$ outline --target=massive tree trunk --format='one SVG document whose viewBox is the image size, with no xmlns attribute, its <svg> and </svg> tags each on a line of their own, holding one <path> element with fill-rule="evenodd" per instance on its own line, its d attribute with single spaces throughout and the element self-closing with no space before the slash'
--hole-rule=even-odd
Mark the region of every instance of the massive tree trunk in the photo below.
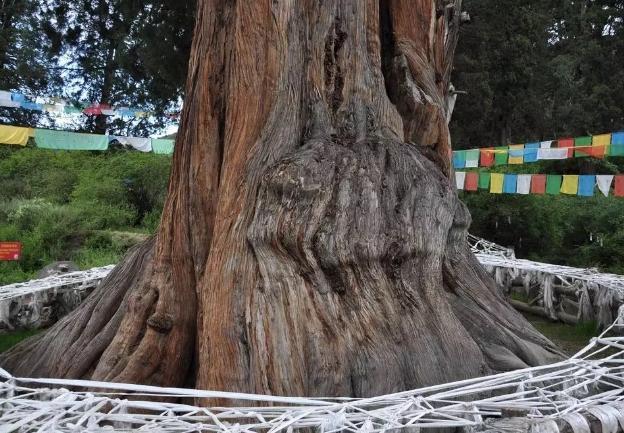
<svg viewBox="0 0 624 433">
<path fill-rule="evenodd" d="M 470 216 L 457 196 L 452 178 L 446 104 L 460 14 L 460 0 L 226 1 L 200 0 L 182 122 L 176 145 L 168 198 L 157 237 L 135 249 L 83 305 L 47 332 L 24 343 L 0 358 L 0 365 L 18 375 L 42 375 L 273 394 L 367 396 L 552 361 L 559 356 L 557 350 L 506 303 L 465 243 Z"/>
</svg>

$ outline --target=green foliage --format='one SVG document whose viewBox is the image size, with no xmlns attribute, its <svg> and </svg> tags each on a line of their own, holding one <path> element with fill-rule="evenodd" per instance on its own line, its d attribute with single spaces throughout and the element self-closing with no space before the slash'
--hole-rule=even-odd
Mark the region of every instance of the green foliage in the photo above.
<svg viewBox="0 0 624 433">
<path fill-rule="evenodd" d="M 32 278 L 39 269 L 52 261 L 72 260 L 84 269 L 118 262 L 127 249 L 155 231 L 161 214 L 169 176 L 170 158 L 158 155 L 133 152 L 88 153 L 84 152 L 56 152 L 37 149 L 24 149 L 0 153 L 0 240 L 14 240 L 23 242 L 23 257 L 19 263 L 9 262 L 0 263 L 0 285 Z"/>
<path fill-rule="evenodd" d="M 624 55 L 624 0 L 529 0 L 520 2 L 515 0 L 465 0 L 463 7 L 471 15 L 472 21 L 461 28 L 453 79 L 455 88 L 469 92 L 459 96 L 451 126 L 453 141 L 457 148 L 480 147 L 555 138 L 559 136 L 596 134 L 624 128 L 624 113 L 621 102 L 624 97 L 624 71 L 621 60 Z"/>
</svg>

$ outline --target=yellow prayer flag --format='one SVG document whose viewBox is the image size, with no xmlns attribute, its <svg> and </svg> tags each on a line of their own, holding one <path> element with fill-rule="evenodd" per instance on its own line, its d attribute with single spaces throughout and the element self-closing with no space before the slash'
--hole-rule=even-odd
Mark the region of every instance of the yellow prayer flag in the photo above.
<svg viewBox="0 0 624 433">
<path fill-rule="evenodd" d="M 611 134 L 603 134 L 599 135 L 596 135 L 592 137 L 592 146 L 604 146 L 604 155 L 609 155 L 609 147 L 611 143 Z"/>
<path fill-rule="evenodd" d="M 491 173 L 490 182 L 490 193 L 498 194 L 502 194 L 503 189 L 504 175 L 505 174 L 497 173 Z"/>
<path fill-rule="evenodd" d="M 27 144 L 29 137 L 29 128 L 9 126 L 7 125 L 0 125 L 0 144 L 7 144 L 24 146 Z"/>
<path fill-rule="evenodd" d="M 578 187 L 579 175 L 563 175 L 563 181 L 561 187 L 561 193 L 567 194 L 576 195 L 578 191 Z"/>
<path fill-rule="evenodd" d="M 35 136 L 35 129 L 33 128 L 29 128 L 28 131 L 28 135 L 30 138 L 34 138 Z"/>
</svg>

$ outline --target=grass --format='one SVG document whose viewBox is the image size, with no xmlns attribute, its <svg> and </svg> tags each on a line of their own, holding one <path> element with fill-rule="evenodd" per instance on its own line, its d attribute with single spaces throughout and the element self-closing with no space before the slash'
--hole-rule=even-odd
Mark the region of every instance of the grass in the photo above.
<svg viewBox="0 0 624 433">
<path fill-rule="evenodd" d="M 17 331 L 10 334 L 4 334 L 0 335 L 0 353 L 6 351 L 17 344 L 23 340 L 36 334 L 41 330 L 23 330 L 21 331 Z"/>
<path fill-rule="evenodd" d="M 553 322 L 538 316 L 528 314 L 524 314 L 531 324 L 541 333 L 562 349 L 567 355 L 573 355 L 588 344 L 589 340 L 593 337 L 598 335 L 596 322 L 591 322 L 579 324 L 573 326 L 558 322 Z"/>
</svg>

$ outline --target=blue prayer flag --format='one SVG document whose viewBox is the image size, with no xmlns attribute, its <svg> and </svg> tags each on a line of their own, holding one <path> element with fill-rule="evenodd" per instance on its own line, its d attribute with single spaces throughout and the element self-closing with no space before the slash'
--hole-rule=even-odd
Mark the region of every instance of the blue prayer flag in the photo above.
<svg viewBox="0 0 624 433">
<path fill-rule="evenodd" d="M 20 104 L 21 108 L 34 111 L 43 111 L 43 105 L 41 104 L 36 103 L 32 102 L 21 102 Z"/>
<path fill-rule="evenodd" d="M 580 175 L 579 177 L 578 192 L 578 196 L 594 196 L 594 188 L 596 183 L 596 179 L 595 175 Z"/>
<path fill-rule="evenodd" d="M 26 102 L 26 99 L 24 95 L 19 93 L 12 93 L 11 96 L 11 100 L 15 102 Z"/>
<path fill-rule="evenodd" d="M 514 194 L 516 193 L 517 189 L 517 175 L 515 174 L 505 174 L 504 177 L 503 189 L 503 193 Z"/>
<path fill-rule="evenodd" d="M 538 149 L 540 148 L 540 144 L 541 143 L 538 142 L 534 143 L 529 143 L 525 144 L 524 162 L 537 162 L 538 158 L 537 156 L 538 154 Z"/>
</svg>

